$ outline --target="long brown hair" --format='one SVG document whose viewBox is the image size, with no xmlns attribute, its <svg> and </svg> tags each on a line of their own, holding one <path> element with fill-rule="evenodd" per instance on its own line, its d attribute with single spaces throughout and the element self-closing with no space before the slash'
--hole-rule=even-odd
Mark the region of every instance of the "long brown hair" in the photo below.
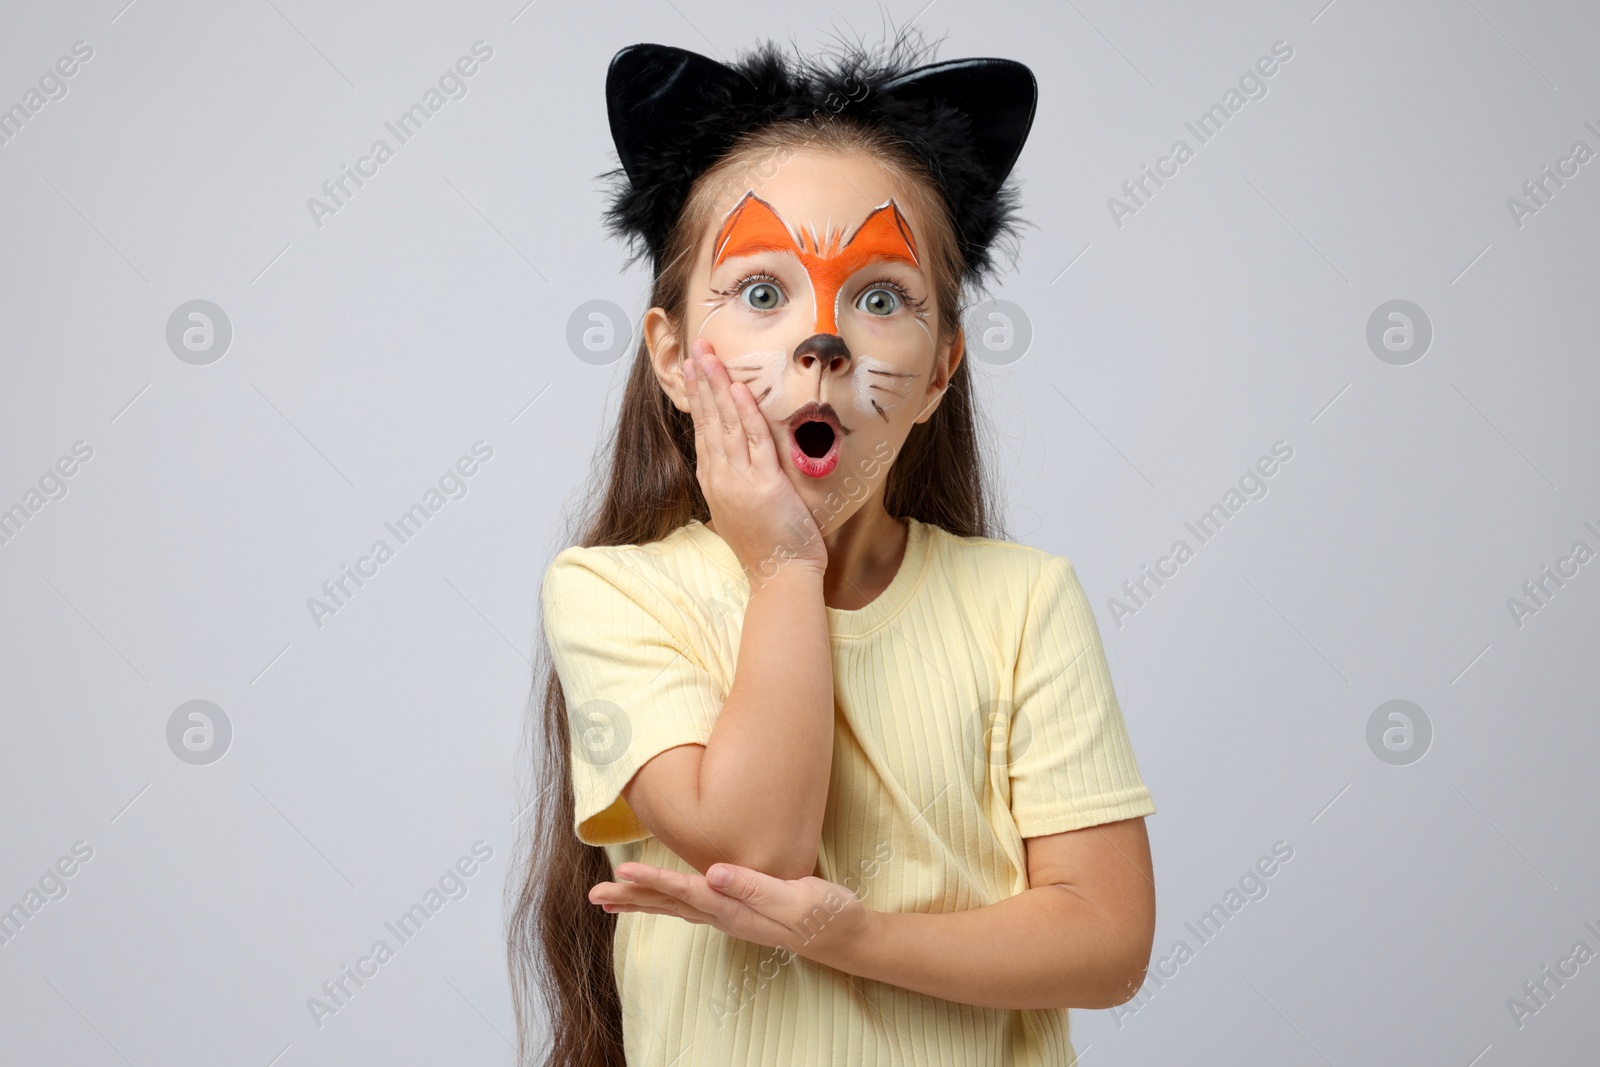
<svg viewBox="0 0 1600 1067">
<path fill-rule="evenodd" d="M 512 902 L 507 949 L 517 1029 L 519 1067 L 624 1067 L 621 1006 L 613 966 L 613 939 L 617 918 L 588 902 L 588 891 L 614 874 L 604 848 L 583 843 L 575 835 L 568 710 L 542 634 L 542 618 L 534 690 L 530 703 L 528 744 L 542 753 L 533 812 L 516 852 L 521 882 Z M 904 147 L 873 129 L 830 113 L 763 126 L 746 135 L 698 179 L 663 249 L 650 304 L 670 310 L 683 333 L 693 259 L 722 192 L 753 171 L 767 173 L 800 148 L 869 153 L 899 179 L 915 217 L 922 218 L 942 340 L 956 334 L 963 312 L 962 264 L 949 212 L 927 167 Z M 692 520 L 710 517 L 696 478 L 693 423 L 661 390 L 642 337 L 625 388 L 605 470 L 591 472 L 592 481 L 605 487 L 575 524 L 582 532 L 573 542 L 587 547 L 641 544 L 657 541 Z M 884 502 L 889 515 L 914 518 L 958 535 L 1002 537 L 986 472 L 971 393 L 970 359 L 962 359 L 939 406 L 925 423 L 915 424 L 887 476 Z M 552 1039 L 541 1055 L 535 1023 L 542 1006 Z"/>
</svg>

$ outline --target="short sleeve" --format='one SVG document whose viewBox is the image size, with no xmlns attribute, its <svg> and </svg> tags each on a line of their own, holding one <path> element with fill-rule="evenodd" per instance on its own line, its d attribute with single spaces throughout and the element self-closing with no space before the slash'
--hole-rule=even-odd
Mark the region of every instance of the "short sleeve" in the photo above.
<svg viewBox="0 0 1600 1067">
<path fill-rule="evenodd" d="M 591 845 L 622 844 L 651 836 L 621 795 L 622 788 L 647 761 L 664 750 L 687 743 L 706 744 L 726 695 L 721 685 L 703 666 L 691 645 L 666 621 L 683 618 L 667 594 L 621 560 L 616 552 L 575 546 L 562 551 L 552 563 L 541 586 L 541 611 L 546 638 L 567 706 L 577 837 Z"/>
<path fill-rule="evenodd" d="M 1153 801 L 1137 767 L 1092 611 L 1070 560 L 1052 555 L 1044 566 L 1031 595 L 1014 677 L 1014 711 L 1008 746 L 1012 817 L 1022 837 L 1042 836 L 1156 813 Z"/>
</svg>

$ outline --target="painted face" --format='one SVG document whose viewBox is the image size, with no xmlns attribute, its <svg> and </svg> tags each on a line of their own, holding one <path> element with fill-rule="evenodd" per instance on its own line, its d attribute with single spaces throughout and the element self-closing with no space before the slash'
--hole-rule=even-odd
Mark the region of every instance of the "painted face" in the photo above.
<svg viewBox="0 0 1600 1067">
<path fill-rule="evenodd" d="M 747 384 L 771 427 L 781 461 L 793 469 L 798 487 L 809 502 L 839 493 L 865 495 L 876 488 L 913 425 L 931 411 L 944 390 L 936 367 L 936 306 L 918 232 L 890 175 L 870 158 L 801 152 L 768 179 L 724 196 L 731 203 L 704 240 L 695 273 L 687 336 L 707 339 L 733 379 Z"/>
<path fill-rule="evenodd" d="M 717 233 L 712 248 L 713 269 L 732 257 L 757 256 L 765 252 L 792 253 L 803 267 L 811 287 L 816 314 L 816 333 L 838 333 L 839 303 L 847 280 L 876 261 L 907 263 L 916 268 L 920 262 L 908 222 L 892 199 L 872 210 L 847 238 L 842 230 L 829 230 L 820 242 L 815 229 L 797 234 L 787 226 L 770 205 L 750 191 L 738 202 Z"/>
</svg>

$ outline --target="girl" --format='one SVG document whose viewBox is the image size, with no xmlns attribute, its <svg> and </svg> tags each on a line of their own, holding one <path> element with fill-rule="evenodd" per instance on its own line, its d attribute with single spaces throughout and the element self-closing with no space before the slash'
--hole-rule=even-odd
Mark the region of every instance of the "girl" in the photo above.
<svg viewBox="0 0 1600 1067">
<path fill-rule="evenodd" d="M 606 92 L 622 169 L 608 221 L 652 255 L 655 287 L 622 406 L 606 489 L 578 544 L 557 554 L 540 589 L 543 626 L 554 671 L 546 678 L 542 737 L 548 781 L 509 935 L 522 1061 L 549 1065 L 848 1064 L 1073 1065 L 1067 1008 L 1119 1005 L 1141 986 L 1154 932 L 1153 878 L 1143 818 L 1156 810 L 1136 767 L 1091 611 L 1069 559 L 994 537 L 960 323 L 964 291 L 983 280 L 995 238 L 1014 234 L 1014 190 L 1003 186 L 1031 125 L 1036 90 L 1028 68 L 1000 59 L 916 66 L 926 51 L 902 34 L 886 51 L 849 51 L 830 64 L 786 57 L 770 43 L 733 66 L 667 46 L 635 45 L 613 59 Z M 534 989 L 540 992 L 553 1040 L 539 1059 Z"/>
</svg>

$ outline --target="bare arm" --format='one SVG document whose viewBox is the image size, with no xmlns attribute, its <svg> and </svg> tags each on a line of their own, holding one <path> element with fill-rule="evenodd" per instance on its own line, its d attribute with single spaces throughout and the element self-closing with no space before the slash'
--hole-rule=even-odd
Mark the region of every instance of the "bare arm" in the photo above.
<svg viewBox="0 0 1600 1067">
<path fill-rule="evenodd" d="M 1129 1001 L 1144 981 L 1154 934 L 1154 893 L 1147 837 L 1142 817 L 1026 840 L 1030 888 L 995 904 L 949 913 L 880 912 L 869 909 L 848 888 L 814 876 L 784 881 L 759 871 L 718 864 L 702 876 L 636 863 L 619 864 L 616 882 L 600 883 L 589 892 L 590 901 L 609 910 L 655 913 L 713 926 L 737 938 L 783 949 L 838 970 L 960 1003 L 1007 1009 L 1107 1008 Z"/>
<path fill-rule="evenodd" d="M 784 879 L 802 878 L 814 873 L 831 770 L 834 708 L 831 653 L 820 568 L 792 561 L 779 567 L 775 576 L 753 584 L 744 618 L 734 682 L 706 744 L 671 747 L 646 762 L 623 789 L 623 796 L 642 824 L 678 856 L 702 873 L 715 862 L 735 863 Z"/>
<path fill-rule="evenodd" d="M 871 912 L 855 937 L 814 938 L 818 951 L 799 948 L 799 954 L 852 974 L 958 1002 L 998 1008 L 1107 1008 L 1129 1001 L 1143 982 L 1153 941 L 1155 913 L 1151 861 L 1144 819 L 1138 818 L 1026 840 L 1030 889 L 995 904 L 947 914 Z"/>
<path fill-rule="evenodd" d="M 717 530 L 750 577 L 751 594 L 745 612 L 734 681 L 706 743 L 674 746 L 646 762 L 621 792 L 639 820 L 675 854 L 701 872 L 721 860 L 781 878 L 803 878 L 815 872 L 832 760 L 834 707 L 831 649 L 823 591 L 828 554 L 814 518 L 779 463 L 770 429 L 746 384 L 736 384 L 702 338 L 691 343 L 689 358 L 675 361 L 676 343 L 665 343 L 670 330 L 658 323 L 663 335 L 659 371 L 670 394 L 682 389 L 680 407 L 690 412 L 695 424 L 696 473 Z"/>
</svg>

